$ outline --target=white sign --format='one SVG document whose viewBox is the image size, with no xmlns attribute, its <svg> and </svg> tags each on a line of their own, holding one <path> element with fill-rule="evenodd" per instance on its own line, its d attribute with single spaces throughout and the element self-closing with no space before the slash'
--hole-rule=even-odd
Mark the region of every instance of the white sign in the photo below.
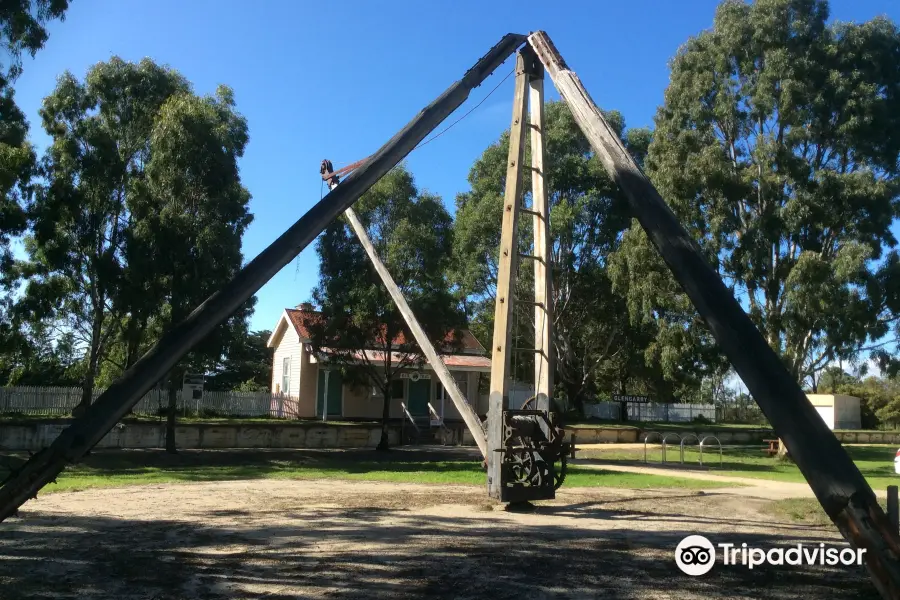
<svg viewBox="0 0 900 600">
<path fill-rule="evenodd" d="M 420 379 L 431 379 L 431 375 L 427 373 L 420 373 L 416 372 L 410 373 L 404 372 L 399 375 L 403 379 L 409 379 L 413 381 L 417 381 Z"/>
</svg>

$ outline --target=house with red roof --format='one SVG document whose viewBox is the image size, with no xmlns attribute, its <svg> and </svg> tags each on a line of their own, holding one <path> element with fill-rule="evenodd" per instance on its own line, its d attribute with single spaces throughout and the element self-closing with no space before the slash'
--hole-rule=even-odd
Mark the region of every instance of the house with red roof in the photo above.
<svg viewBox="0 0 900 600">
<path fill-rule="evenodd" d="M 329 353 L 326 348 L 316 353 L 311 344 L 311 336 L 305 324 L 321 316 L 308 304 L 300 304 L 295 309 L 284 309 L 266 345 L 274 350 L 271 393 L 281 396 L 275 411 L 300 418 L 381 419 L 384 398 L 379 390 L 343 380 L 339 367 L 329 364 Z M 427 360 L 421 367 L 402 370 L 393 385 L 390 415 L 395 418 L 403 418 L 402 402 L 414 417 L 428 418 L 430 405 L 439 416 L 450 421 L 462 419 Z M 479 395 L 480 379 L 489 377 L 490 362 L 485 349 L 468 329 L 448 334 L 448 340 L 457 337 L 459 343 L 452 352 L 441 355 L 463 394 L 481 416 L 487 413 L 487 399 Z M 384 360 L 381 352 L 368 349 L 359 349 L 360 361 L 365 356 L 371 363 Z M 393 361 L 399 360 L 399 355 L 391 357 Z"/>
</svg>

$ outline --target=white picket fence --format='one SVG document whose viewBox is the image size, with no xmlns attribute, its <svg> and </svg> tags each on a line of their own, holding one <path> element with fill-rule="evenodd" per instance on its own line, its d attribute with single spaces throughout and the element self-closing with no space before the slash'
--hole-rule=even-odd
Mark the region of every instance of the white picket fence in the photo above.
<svg viewBox="0 0 900 600">
<path fill-rule="evenodd" d="M 628 420 L 637 421 L 676 422 L 689 422 L 700 416 L 712 422 L 716 422 L 716 407 L 712 404 L 705 405 L 701 404 L 689 404 L 675 403 L 669 404 L 659 403 L 627 403 Z"/>
<path fill-rule="evenodd" d="M 189 414 L 233 416 L 269 416 L 290 417 L 297 400 L 266 392 L 234 392 L 204 391 L 200 399 L 188 398 L 185 403 L 178 389 L 176 406 L 179 414 Z M 31 415 L 68 415 L 81 400 L 82 389 L 78 387 L 0 387 L 0 413 L 15 413 Z M 168 405 L 168 390 L 154 389 L 149 392 L 134 406 L 133 413 L 141 415 L 163 415 Z M 93 398 L 97 398 L 104 390 L 94 390 Z"/>
</svg>

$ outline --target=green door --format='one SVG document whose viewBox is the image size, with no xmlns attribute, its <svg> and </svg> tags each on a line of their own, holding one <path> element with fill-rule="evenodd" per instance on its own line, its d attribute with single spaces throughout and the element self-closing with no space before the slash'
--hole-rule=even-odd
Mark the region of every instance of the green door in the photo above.
<svg viewBox="0 0 900 600">
<path fill-rule="evenodd" d="M 410 413 L 414 416 L 426 416 L 429 414 L 428 405 L 431 389 L 431 380 L 422 378 L 417 381 L 409 380 L 408 389 L 408 408 Z"/>
<path fill-rule="evenodd" d="M 343 384 L 341 375 L 339 371 L 330 371 L 327 384 L 328 390 L 328 397 L 327 414 L 329 417 L 334 416 L 338 417 L 342 415 L 342 392 Z M 318 372 L 317 408 L 316 415 L 320 417 L 323 415 L 326 383 L 326 371 L 321 369 Z"/>
</svg>

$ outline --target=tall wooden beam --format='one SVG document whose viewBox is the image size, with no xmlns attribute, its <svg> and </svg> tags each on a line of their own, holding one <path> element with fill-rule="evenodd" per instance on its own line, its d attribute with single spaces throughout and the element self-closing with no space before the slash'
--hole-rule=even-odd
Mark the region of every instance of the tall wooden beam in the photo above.
<svg viewBox="0 0 900 600">
<path fill-rule="evenodd" d="M 417 342 L 444 388 L 449 394 L 454 405 L 468 427 L 483 457 L 487 458 L 488 453 L 486 436 L 480 420 L 473 407 L 468 403 L 444 362 L 431 343 L 405 298 L 377 253 L 365 228 L 352 208 L 348 208 L 344 213 L 391 297 L 397 306 Z"/>
<path fill-rule="evenodd" d="M 526 72 L 524 56 L 520 53 L 517 57 L 512 121 L 510 134 L 503 211 L 498 276 L 496 291 L 493 343 L 491 350 L 492 358 L 488 418 L 488 489 L 490 496 L 501 499 L 501 466 L 503 455 L 495 450 L 502 448 L 502 413 L 508 402 L 509 374 L 512 353 L 510 320 L 514 303 L 518 251 L 517 242 L 518 215 L 523 192 L 522 165 L 524 158 L 524 137 L 528 96 L 526 92 L 528 76 Z"/>
<path fill-rule="evenodd" d="M 0 521 L 15 513 L 19 507 L 59 474 L 69 464 L 76 462 L 102 438 L 154 384 L 165 376 L 177 362 L 218 325 L 230 317 L 270 279 L 301 252 L 327 225 L 348 208 L 381 177 L 397 164 L 449 115 L 467 99 L 471 90 L 478 86 L 526 40 L 522 35 L 508 34 L 455 83 L 416 116 L 335 190 L 327 195 L 238 273 L 229 283 L 209 298 L 167 334 L 130 369 L 118 379 L 48 447 L 31 457 L 27 463 L 8 477 L 0 489 Z"/>
<path fill-rule="evenodd" d="M 535 320 L 535 403 L 538 410 L 551 411 L 550 400 L 553 389 L 553 359 L 554 353 L 551 339 L 551 330 L 553 319 L 551 288 L 549 214 L 549 206 L 546 193 L 544 163 L 545 154 L 544 139 L 544 70 L 532 52 L 528 52 L 529 68 L 529 118 L 531 153 L 532 199 L 534 243 L 533 254 L 534 258 Z"/>
<path fill-rule="evenodd" d="M 546 33 L 537 32 L 529 36 L 529 41 L 607 171 L 625 193 L 632 211 L 715 337 L 719 345 L 788 449 L 822 506 L 847 540 L 856 548 L 864 548 L 867 567 L 875 585 L 884 598 L 900 598 L 900 540 L 866 481 L 841 445 L 815 410 L 795 379 L 788 371 L 704 257 L 699 249 L 607 123 L 577 76 L 567 66 Z"/>
</svg>

